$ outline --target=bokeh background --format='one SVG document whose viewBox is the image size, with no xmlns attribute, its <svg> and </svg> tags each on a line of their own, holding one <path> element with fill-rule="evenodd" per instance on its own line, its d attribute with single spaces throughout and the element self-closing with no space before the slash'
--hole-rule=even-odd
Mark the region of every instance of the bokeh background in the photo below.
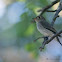
<svg viewBox="0 0 62 62">
<path fill-rule="evenodd" d="M 36 11 L 38 10 L 50 4 L 51 4 L 51 2 L 55 1 L 53 0 L 0 0 L 0 62 L 62 62 L 62 49 L 61 45 L 57 42 L 53 40 L 53 42 L 50 42 L 48 46 L 47 44 L 45 48 L 42 52 L 39 50 L 40 45 L 41 46 L 43 39 L 40 39 L 36 41 L 38 42 L 34 42 L 35 39 L 39 37 L 44 36 L 38 32 L 36 26 L 36 24 L 31 22 L 32 21 L 32 17 L 33 18 L 40 14 L 40 13 Z M 56 19 L 55 26 L 54 26 L 57 31 L 61 30 L 62 28 L 62 12 L 59 13 L 60 17 Z M 53 18 L 55 13 L 45 12 L 47 13 L 43 13 L 45 14 L 43 15 L 50 24 Z M 58 2 L 56 5 L 55 5 L 51 8 L 52 10 L 57 9 L 57 8 L 59 4 Z M 61 37 L 60 40 L 62 41 Z"/>
</svg>

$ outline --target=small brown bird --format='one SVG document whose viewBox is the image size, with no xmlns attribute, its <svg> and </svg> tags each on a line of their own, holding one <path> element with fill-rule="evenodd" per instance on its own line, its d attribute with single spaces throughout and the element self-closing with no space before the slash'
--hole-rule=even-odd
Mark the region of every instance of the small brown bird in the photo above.
<svg viewBox="0 0 62 62">
<path fill-rule="evenodd" d="M 51 37 L 58 32 L 50 25 L 52 24 L 49 24 L 43 16 L 36 16 L 38 17 L 34 18 L 34 20 L 36 23 L 38 31 L 45 36 L 47 36 Z M 57 41 L 62 45 L 58 37 L 56 37 Z M 60 35 L 59 34 L 59 36 L 60 36 Z"/>
</svg>

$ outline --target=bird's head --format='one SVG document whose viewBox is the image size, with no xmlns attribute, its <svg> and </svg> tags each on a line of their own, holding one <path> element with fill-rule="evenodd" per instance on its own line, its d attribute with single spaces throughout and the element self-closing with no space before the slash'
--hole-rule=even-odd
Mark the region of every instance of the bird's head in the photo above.
<svg viewBox="0 0 62 62">
<path fill-rule="evenodd" d="M 43 17 L 44 16 L 38 16 L 34 18 L 33 18 L 35 22 L 39 22 L 42 21 Z"/>
</svg>

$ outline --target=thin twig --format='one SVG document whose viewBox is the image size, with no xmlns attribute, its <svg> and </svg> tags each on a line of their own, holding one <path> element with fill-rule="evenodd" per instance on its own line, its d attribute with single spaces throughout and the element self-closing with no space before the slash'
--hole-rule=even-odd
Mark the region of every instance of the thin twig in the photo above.
<svg viewBox="0 0 62 62">
<path fill-rule="evenodd" d="M 58 10 L 46 10 L 46 12 L 56 12 Z"/>
<path fill-rule="evenodd" d="M 42 38 L 44 38 L 44 40 L 48 39 L 49 36 L 42 36 L 44 37 L 39 37 L 33 41 L 35 42 L 39 39 Z"/>
<path fill-rule="evenodd" d="M 54 23 L 59 16 L 58 14 L 55 18 L 54 16 L 52 23 L 51 21 L 51 26 L 55 25 L 54 24 Z"/>
<path fill-rule="evenodd" d="M 44 37 L 39 37 L 33 41 L 35 42 L 39 39 Z"/>
<path fill-rule="evenodd" d="M 38 12 L 41 12 L 40 17 L 44 12 L 48 11 L 46 10 L 50 8 L 55 4 L 57 3 L 61 0 L 57 0 L 53 2 L 52 3 L 52 4 L 45 7 L 45 8 L 38 10 Z"/>
</svg>

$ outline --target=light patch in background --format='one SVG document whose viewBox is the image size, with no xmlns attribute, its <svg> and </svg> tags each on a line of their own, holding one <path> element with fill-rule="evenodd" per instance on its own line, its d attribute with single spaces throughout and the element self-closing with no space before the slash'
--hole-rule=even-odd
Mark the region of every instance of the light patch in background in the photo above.
<svg viewBox="0 0 62 62">
<path fill-rule="evenodd" d="M 41 13 L 37 11 L 43 8 L 38 7 L 34 9 L 35 14 L 38 15 Z"/>
<path fill-rule="evenodd" d="M 58 2 L 57 4 L 56 4 L 52 7 L 54 11 L 55 10 L 58 8 L 59 4 Z"/>
<path fill-rule="evenodd" d="M 25 8 L 24 10 L 25 6 L 24 2 L 16 2 L 11 5 L 10 6 L 8 12 L 8 19 L 9 23 L 14 24 L 20 21 L 20 15 L 24 13 L 26 11 Z"/>
<path fill-rule="evenodd" d="M 4 2 L 2 1 L 4 0 L 0 0 L 0 18 L 2 18 L 5 13 L 6 9 L 6 6 Z"/>
<path fill-rule="evenodd" d="M 55 10 L 59 8 L 58 7 L 60 3 L 59 2 L 52 7 L 54 11 Z M 60 17 L 62 17 L 62 11 L 59 12 Z M 62 0 L 61 0 L 61 1 L 62 1 Z"/>
<path fill-rule="evenodd" d="M 60 17 L 62 17 L 62 11 L 59 12 Z"/>
</svg>

